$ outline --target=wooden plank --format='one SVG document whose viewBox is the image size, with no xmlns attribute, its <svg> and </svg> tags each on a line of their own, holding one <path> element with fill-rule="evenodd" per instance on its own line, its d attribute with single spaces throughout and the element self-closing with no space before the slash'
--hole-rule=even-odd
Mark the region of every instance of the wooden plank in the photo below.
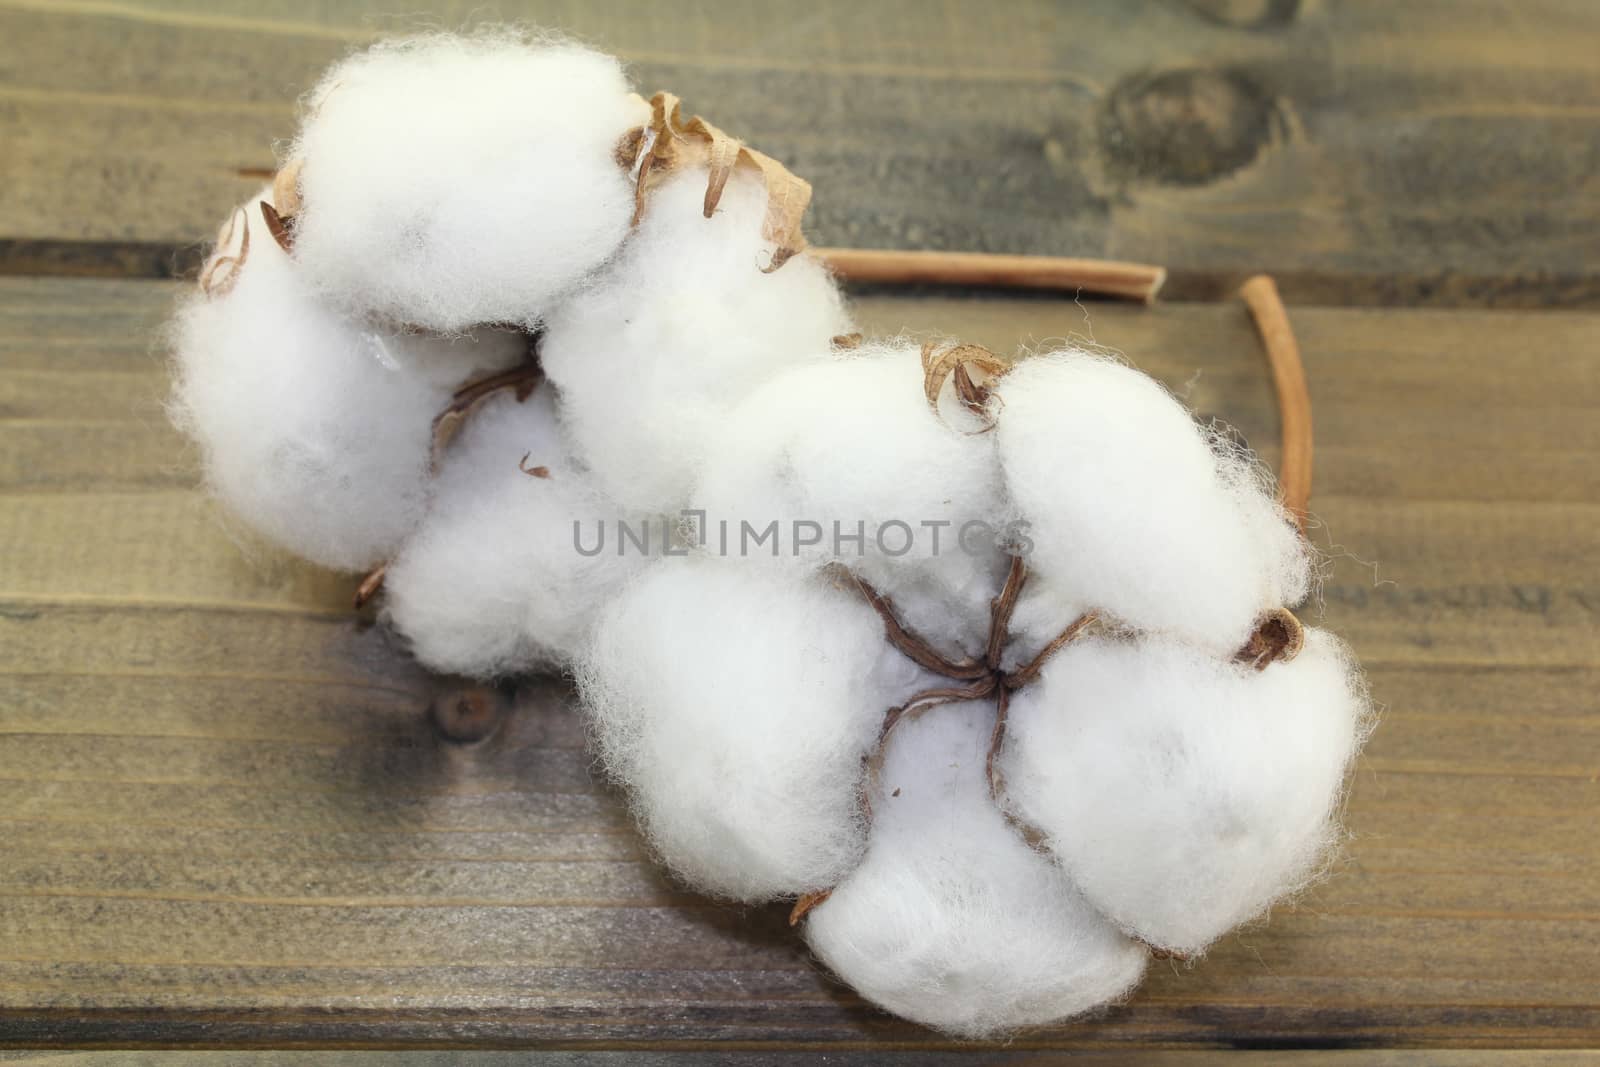
<svg viewBox="0 0 1600 1067">
<path fill-rule="evenodd" d="M 1135 1052 L 1078 1052 L 1054 1055 L 1035 1052 L 992 1052 L 982 1054 L 982 1062 L 1002 1067 L 1204 1067 L 1223 1062 L 1255 1067 L 1470 1067 L 1590 1067 L 1600 1056 L 1592 1051 L 1493 1050 L 1489 1052 L 1394 1050 L 1329 1051 L 1307 1050 L 1259 1052 L 1142 1050 Z M 192 1052 L 185 1055 L 185 1063 L 221 1063 L 231 1067 L 316 1067 L 332 1062 L 377 1063 L 407 1067 L 522 1067 L 529 1061 L 525 1052 L 303 1052 L 234 1050 L 227 1052 Z M 540 1067 L 700 1067 L 705 1064 L 747 1067 L 810 1067 L 820 1059 L 811 1052 L 700 1051 L 545 1052 L 539 1058 Z M 120 1050 L 116 1052 L 0 1053 L 0 1061 L 17 1067 L 167 1067 L 171 1054 Z M 971 1052 L 884 1051 L 829 1052 L 825 1062 L 832 1067 L 956 1067 L 973 1062 Z"/>
<path fill-rule="evenodd" d="M 162 356 L 145 341 L 174 298 L 164 283 L 0 279 L 0 873 L 0 1044 L 349 1045 L 803 1046 L 876 1059 L 884 1045 L 934 1051 L 949 1043 L 872 1010 L 817 970 L 776 909 L 723 909 L 676 887 L 652 865 L 615 797 L 594 778 L 567 692 L 555 681 L 523 682 L 498 733 L 475 746 L 444 740 L 424 710 L 455 683 L 420 672 L 386 631 L 346 610 L 351 580 L 243 550 L 193 489 L 192 460 L 161 421 Z M 1334 553 L 1319 620 L 1349 636 L 1365 661 L 1385 719 L 1356 773 L 1347 809 L 1354 841 L 1333 877 L 1263 925 L 1235 933 L 1193 968 L 1159 963 L 1131 1001 L 1090 1020 L 1021 1037 L 1016 1051 L 1141 1047 L 1282 1046 L 1591 1047 L 1600 1041 L 1600 585 L 1600 509 L 1591 459 L 1600 444 L 1600 314 L 1306 309 L 1294 312 L 1318 408 L 1317 539 Z M 938 330 L 1006 349 L 1076 334 L 1122 351 L 1272 455 L 1272 395 L 1247 317 L 1235 306 L 1081 307 L 1067 300 L 871 297 L 858 306 L 869 331 Z"/>
<path fill-rule="evenodd" d="M 811 229 L 818 242 L 871 247 L 938 248 L 1150 259 L 1172 267 L 1171 297 L 1214 297 L 1249 272 L 1270 270 L 1295 302 L 1600 306 L 1594 248 L 1600 236 L 1600 9 L 1582 0 L 1418 0 L 1404 4 L 1337 4 L 1321 0 L 1108 0 L 1086 4 L 820 0 L 686 9 L 642 1 L 601 5 L 531 0 L 495 10 L 574 32 L 626 57 L 641 88 L 670 87 L 724 126 L 789 162 L 817 186 Z M 237 0 L 0 0 L 0 28 L 9 54 L 0 79 L 0 271 L 162 276 L 192 265 L 218 220 L 274 167 L 272 144 L 293 132 L 292 102 L 330 61 L 380 32 L 409 26 L 382 0 L 333 5 L 304 0 L 263 5 Z M 435 3 L 433 24 L 454 26 L 483 16 L 475 0 Z"/>
</svg>

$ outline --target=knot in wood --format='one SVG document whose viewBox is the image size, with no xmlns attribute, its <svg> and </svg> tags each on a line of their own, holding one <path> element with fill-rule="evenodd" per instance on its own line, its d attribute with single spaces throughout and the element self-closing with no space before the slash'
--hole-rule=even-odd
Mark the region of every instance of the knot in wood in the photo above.
<svg viewBox="0 0 1600 1067">
<path fill-rule="evenodd" d="M 434 700 L 430 709 L 430 718 L 439 735 L 448 741 L 460 744 L 470 744 L 483 741 L 493 734 L 502 720 L 506 705 L 504 697 L 497 690 L 482 686 L 471 686 L 441 694 Z"/>
<path fill-rule="evenodd" d="M 1254 161 L 1272 140 L 1282 121 L 1277 101 L 1250 76 L 1238 70 L 1180 69 L 1135 75 L 1117 84 L 1106 100 L 1098 122 L 1101 147 L 1113 169 L 1138 179 L 1179 186 L 1204 185 L 1233 174 Z"/>
</svg>

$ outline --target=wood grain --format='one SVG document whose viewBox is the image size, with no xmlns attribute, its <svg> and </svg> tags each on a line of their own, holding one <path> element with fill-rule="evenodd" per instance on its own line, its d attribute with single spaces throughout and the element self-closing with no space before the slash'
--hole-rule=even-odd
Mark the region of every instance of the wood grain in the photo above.
<svg viewBox="0 0 1600 1067">
<path fill-rule="evenodd" d="M 804 1046 L 876 1059 L 884 1048 L 934 1050 L 950 1043 L 872 1010 L 817 970 L 775 909 L 724 909 L 674 887 L 649 861 L 615 797 L 594 779 L 567 693 L 557 681 L 526 681 L 491 739 L 465 746 L 440 737 L 425 709 L 456 683 L 420 672 L 384 630 L 345 608 L 353 583 L 240 545 L 191 487 L 195 474 L 160 413 L 165 368 L 149 340 L 175 294 L 167 283 L 0 279 L 0 1045 L 562 1045 L 678 1048 Z M 1178 1047 L 1582 1047 L 1600 1044 L 1600 490 L 1600 314 L 1293 309 L 1318 411 L 1314 536 L 1333 554 L 1319 619 L 1354 642 L 1386 715 L 1352 783 L 1349 856 L 1329 881 L 1190 967 L 1159 964 L 1131 1001 L 1089 1021 L 1024 1036 L 1012 1050 Z M 1121 350 L 1272 456 L 1276 431 L 1271 388 L 1243 306 L 1164 305 L 1149 310 L 1048 299 L 874 298 L 859 307 L 870 331 L 937 330 L 1006 350 L 1075 334 Z"/>
<path fill-rule="evenodd" d="M 1084 4 L 818 0 L 687 8 L 639 0 L 609 4 L 438 0 L 430 24 L 454 26 L 487 16 L 519 17 L 566 29 L 624 56 L 642 88 L 671 87 L 695 109 L 789 163 L 817 187 L 809 231 L 820 244 L 1110 257 L 1170 266 L 1169 298 L 1214 298 L 1256 270 L 1275 274 L 1291 302 L 1600 307 L 1600 65 L 1600 7 L 1582 0 L 1412 0 L 1400 5 L 1319 0 L 1106 0 Z M 275 166 L 272 144 L 293 134 L 293 101 L 331 60 L 383 31 L 416 27 L 384 0 L 331 4 L 311 0 L 0 0 L 0 189 L 0 271 L 163 276 L 189 268 L 219 219 Z"/>
<path fill-rule="evenodd" d="M 740 1067 L 809 1067 L 822 1061 L 831 1067 L 958 1067 L 976 1062 L 1001 1067 L 1209 1067 L 1227 1057 L 1227 1061 L 1245 1067 L 1542 1067 L 1590 1067 L 1600 1060 L 1600 1054 L 1586 1051 L 1495 1050 L 1482 1052 L 1405 1050 L 1226 1052 L 1167 1051 L 1042 1053 L 1036 1051 L 946 1052 L 874 1050 L 826 1053 L 782 1051 L 700 1051 L 546 1052 L 539 1055 L 539 1067 L 699 1067 L 704 1064 L 736 1064 Z M 332 1062 L 378 1063 L 403 1067 L 525 1067 L 527 1053 L 452 1050 L 443 1052 L 340 1052 L 242 1051 L 185 1053 L 186 1063 L 220 1063 L 230 1067 L 317 1067 Z M 16 1067 L 163 1067 L 173 1061 L 170 1052 L 0 1052 L 0 1062 Z"/>
</svg>

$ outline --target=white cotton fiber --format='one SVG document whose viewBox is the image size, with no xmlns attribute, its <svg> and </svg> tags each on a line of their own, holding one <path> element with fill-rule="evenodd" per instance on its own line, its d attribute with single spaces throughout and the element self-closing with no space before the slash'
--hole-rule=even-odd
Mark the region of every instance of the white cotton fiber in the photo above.
<svg viewBox="0 0 1600 1067">
<path fill-rule="evenodd" d="M 1147 954 L 1088 906 L 1060 868 L 1028 847 L 990 801 L 984 768 L 994 710 L 988 702 L 939 706 L 900 723 L 892 733 L 873 802 L 870 843 L 864 860 L 805 921 L 808 941 L 826 964 L 867 998 L 895 1013 L 958 1036 L 976 1038 L 1065 1019 L 1121 997 L 1141 976 Z"/>
<path fill-rule="evenodd" d="M 641 510 L 672 513 L 684 505 L 697 466 L 707 455 L 711 439 L 735 403 L 782 368 L 829 356 L 829 339 L 850 329 L 837 288 L 818 261 L 804 253 L 765 274 L 775 246 L 761 234 L 766 207 L 766 189 L 755 172 L 736 168 L 711 219 L 702 215 L 708 173 L 691 167 L 652 190 L 644 218 L 621 257 L 598 285 L 581 293 L 550 317 L 542 349 L 546 371 L 561 391 L 562 419 L 602 492 Z"/>
<path fill-rule="evenodd" d="M 1260 614 L 1303 596 L 1308 582 L 1306 549 L 1238 456 L 1216 452 L 1188 412 L 1155 381 L 1123 365 L 1082 352 L 1067 351 L 1026 359 L 998 381 L 992 406 L 998 420 L 995 436 L 1012 502 L 1031 525 L 1031 569 L 1116 619 L 1139 630 L 1168 631 L 1223 653 L 1243 645 Z"/>
<path fill-rule="evenodd" d="M 842 562 L 891 599 L 901 620 L 953 656 L 980 654 L 988 632 L 988 605 L 1009 563 L 992 536 L 1005 528 L 1008 513 L 992 435 L 970 433 L 939 418 L 926 401 L 919 346 L 902 340 L 865 346 L 784 371 L 742 402 L 720 428 L 692 495 L 692 506 L 705 512 L 711 551 L 721 552 L 720 534 L 726 522 L 732 551 L 747 550 L 753 561 Z M 775 536 L 756 547 L 739 540 L 745 524 L 758 531 L 776 521 Z"/>
<path fill-rule="evenodd" d="M 617 508 L 594 493 L 571 466 L 558 428 L 551 391 L 542 387 L 520 404 L 507 392 L 489 400 L 473 414 L 449 448 L 437 476 L 429 513 L 388 568 L 384 586 L 385 617 L 407 639 L 416 658 L 433 669 L 481 678 L 569 666 L 585 644 L 597 612 L 649 559 L 643 551 L 594 551 L 596 523 L 610 525 L 623 518 Z M 583 524 L 582 552 L 575 537 L 574 522 Z"/>
<path fill-rule="evenodd" d="M 880 619 L 854 593 L 794 574 L 741 567 L 736 560 L 666 559 L 650 568 L 604 613 L 581 675 L 583 701 L 606 769 L 629 786 L 643 830 L 668 866 L 696 887 L 716 895 L 753 902 L 826 888 L 841 879 L 857 861 L 864 841 L 857 792 L 863 765 L 888 708 L 916 689 L 920 672 L 883 640 Z"/>
<path fill-rule="evenodd" d="M 1005 800 L 1022 821 L 1044 833 L 1048 847 L 1093 903 L 1125 929 L 1153 945 L 1187 954 L 1199 951 L 1230 928 L 1263 912 L 1273 900 L 1296 889 L 1319 871 L 1338 830 L 1333 820 L 1344 774 L 1366 727 L 1366 695 L 1342 645 L 1328 634 L 1307 630 L 1305 648 L 1296 658 L 1257 670 L 1210 656 L 1170 640 L 1090 639 L 1066 648 L 1048 663 L 1040 680 L 1014 694 L 1001 761 Z"/>
<path fill-rule="evenodd" d="M 334 66 L 310 95 L 305 122 L 292 154 L 301 164 L 299 188 L 303 204 L 295 220 L 295 256 L 312 279 L 345 305 L 401 322 L 453 333 L 481 323 L 537 324 L 557 298 L 609 258 L 627 235 L 634 208 L 632 181 L 614 154 L 620 138 L 649 119 L 649 107 L 631 94 L 617 60 L 574 44 L 506 31 L 474 36 L 427 36 L 383 42 Z"/>
<path fill-rule="evenodd" d="M 381 331 L 325 307 L 269 234 L 258 205 L 271 197 L 265 191 L 238 211 L 229 244 L 216 250 L 213 262 L 237 256 L 248 232 L 249 245 L 237 274 L 228 281 L 229 263 L 223 263 L 208 277 L 213 295 L 198 294 L 185 301 L 172 328 L 176 383 L 171 409 L 175 421 L 201 448 L 206 478 L 214 494 L 264 538 L 315 563 L 358 571 L 383 560 L 422 515 L 429 471 L 430 425 L 458 382 L 474 373 L 517 361 L 526 348 L 521 336 L 488 330 L 454 341 Z"/>
<path fill-rule="evenodd" d="M 693 889 L 749 905 L 791 899 L 815 955 L 872 1003 L 960 1038 L 985 1038 L 1082 1015 L 1127 995 L 1155 947 L 1191 955 L 1318 875 L 1333 853 L 1343 777 L 1369 725 L 1366 692 L 1342 644 L 1310 630 L 1298 655 L 1257 670 L 1234 661 L 1264 615 L 1307 596 L 1313 559 L 1254 457 L 1205 429 L 1155 381 L 1107 358 L 1069 349 L 1006 364 L 978 347 L 834 339 L 853 331 L 838 287 L 821 259 L 803 252 L 770 269 L 808 192 L 726 138 L 655 114 L 628 86 L 618 60 L 529 30 L 386 41 L 336 64 L 308 97 L 302 128 L 273 187 L 241 209 L 175 321 L 175 420 L 200 446 L 211 491 L 267 539 L 315 562 L 355 571 L 384 563 L 382 617 L 427 669 L 490 680 L 548 669 L 572 673 L 598 764 L 624 789 L 652 853 Z M 491 386 L 544 376 L 523 400 Z M 434 420 L 448 408 L 461 419 L 435 441 Z"/>
<path fill-rule="evenodd" d="M 1040 573 L 1029 573 L 1012 615 L 1002 657 L 1002 667 L 1007 671 L 1014 671 L 1029 663 L 1055 639 L 1087 613 L 1094 611 L 1093 605 L 1073 594 L 1070 589 Z"/>
</svg>

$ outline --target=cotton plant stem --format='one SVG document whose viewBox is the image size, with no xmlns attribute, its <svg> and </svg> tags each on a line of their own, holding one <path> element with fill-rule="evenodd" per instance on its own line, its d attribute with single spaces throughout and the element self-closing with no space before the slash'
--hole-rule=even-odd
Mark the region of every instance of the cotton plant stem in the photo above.
<svg viewBox="0 0 1600 1067">
<path fill-rule="evenodd" d="M 358 610 L 365 606 L 381 590 L 384 583 L 388 564 L 386 562 L 380 564 L 367 573 L 360 582 L 353 596 L 353 606 Z"/>
<path fill-rule="evenodd" d="M 1304 535 L 1306 525 L 1313 469 L 1313 432 L 1311 403 L 1301 354 L 1276 285 L 1268 275 L 1257 275 L 1247 280 L 1239 291 L 1254 320 L 1266 353 L 1273 380 L 1279 414 L 1282 446 L 1278 477 L 1281 501 Z"/>
<path fill-rule="evenodd" d="M 899 284 L 938 284 L 1007 287 L 1086 292 L 1152 303 L 1165 282 L 1167 271 L 1159 266 L 1106 260 L 980 253 L 836 248 L 816 248 L 812 250 L 840 278 L 851 281 Z"/>
</svg>

